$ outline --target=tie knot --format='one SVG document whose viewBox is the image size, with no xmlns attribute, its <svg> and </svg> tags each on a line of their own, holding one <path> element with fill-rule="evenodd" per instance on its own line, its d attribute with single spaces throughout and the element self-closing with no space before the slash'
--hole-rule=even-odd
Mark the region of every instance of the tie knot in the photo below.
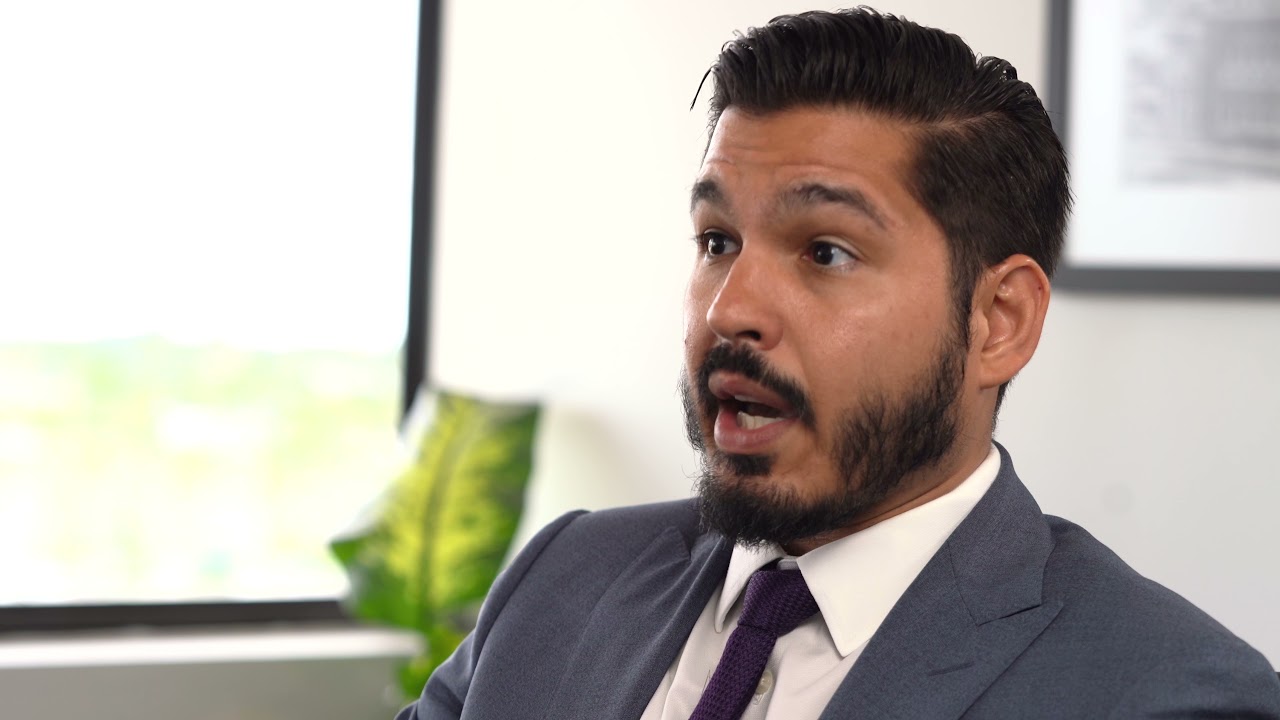
<svg viewBox="0 0 1280 720">
<path fill-rule="evenodd" d="M 755 627 L 777 636 L 785 635 L 816 612 L 818 607 L 799 570 L 782 570 L 771 568 L 758 570 L 749 581 L 745 594 L 743 609 L 738 624 Z"/>
</svg>

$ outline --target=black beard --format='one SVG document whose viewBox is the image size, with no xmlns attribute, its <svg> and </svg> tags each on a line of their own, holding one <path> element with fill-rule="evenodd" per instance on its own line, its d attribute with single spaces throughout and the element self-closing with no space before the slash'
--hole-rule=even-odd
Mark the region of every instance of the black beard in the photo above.
<svg viewBox="0 0 1280 720">
<path fill-rule="evenodd" d="M 832 470 L 841 481 L 837 490 L 824 497 L 805 501 L 755 478 L 766 478 L 773 466 L 773 456 L 728 454 L 706 446 L 703 437 L 703 421 L 713 424 L 720 403 L 708 390 L 707 380 L 713 371 L 723 369 L 737 372 L 784 397 L 799 411 L 800 422 L 815 430 L 811 404 L 798 384 L 770 370 L 754 352 L 744 347 L 716 346 L 698 369 L 697 386 L 692 389 L 686 375 L 680 383 L 689 441 L 701 454 L 701 473 L 697 483 L 702 523 L 740 545 L 787 544 L 828 534 L 846 527 L 896 489 L 911 475 L 938 464 L 952 449 L 959 429 L 956 405 L 964 372 L 963 364 L 967 348 L 954 335 L 945 342 L 932 366 L 899 398 L 881 396 L 868 398 L 862 408 L 845 411 L 838 424 Z M 726 481 L 726 475 L 736 477 L 736 482 Z"/>
</svg>

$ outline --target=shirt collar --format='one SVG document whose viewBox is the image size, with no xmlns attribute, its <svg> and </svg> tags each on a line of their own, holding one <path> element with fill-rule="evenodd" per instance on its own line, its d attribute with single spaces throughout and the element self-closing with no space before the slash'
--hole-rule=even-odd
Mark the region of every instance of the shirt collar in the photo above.
<svg viewBox="0 0 1280 720">
<path fill-rule="evenodd" d="M 758 570 L 773 561 L 787 555 L 778 545 L 768 544 L 763 546 L 749 548 L 739 545 L 734 546 L 722 588 L 715 618 L 715 632 L 722 632 L 727 615 L 745 589 L 752 575 Z"/>
<path fill-rule="evenodd" d="M 842 658 L 867 643 L 910 584 L 994 482 L 1000 466 L 1000 456 L 994 445 L 985 460 L 958 487 L 938 498 L 851 535 L 819 547 L 794 559 L 817 603 L 823 619 Z M 791 560 L 780 547 L 771 544 L 755 548 L 734 546 L 714 618 L 716 632 L 722 632 L 726 618 L 741 596 L 753 572 L 782 557 L 787 565 Z"/>
</svg>

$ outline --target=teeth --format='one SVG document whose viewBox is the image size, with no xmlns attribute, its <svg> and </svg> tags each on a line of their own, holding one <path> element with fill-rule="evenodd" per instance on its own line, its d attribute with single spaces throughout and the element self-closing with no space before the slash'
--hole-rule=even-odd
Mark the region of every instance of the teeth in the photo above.
<svg viewBox="0 0 1280 720">
<path fill-rule="evenodd" d="M 737 422 L 739 426 L 745 429 L 750 430 L 758 429 L 778 421 L 782 418 L 773 418 L 756 416 L 750 415 L 744 412 L 738 412 L 736 416 Z"/>
</svg>

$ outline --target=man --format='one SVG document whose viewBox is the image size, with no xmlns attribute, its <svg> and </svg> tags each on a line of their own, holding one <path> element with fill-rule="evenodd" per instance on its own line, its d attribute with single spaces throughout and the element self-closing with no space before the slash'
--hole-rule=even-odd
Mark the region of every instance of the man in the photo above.
<svg viewBox="0 0 1280 720">
<path fill-rule="evenodd" d="M 698 500 L 563 516 L 536 536 L 494 586 L 474 631 L 401 718 L 612 718 L 675 719 L 1279 717 L 1280 683 L 1263 657 L 1180 597 L 1139 576 L 1080 528 L 1041 513 L 991 435 L 1004 388 L 1035 353 L 1070 204 L 1064 154 L 1038 98 L 1007 62 L 975 56 L 959 38 L 867 9 L 782 17 L 727 44 L 714 67 L 710 141 L 691 197 L 697 256 L 689 289 L 684 390 L 690 440 L 704 455 Z"/>
</svg>

